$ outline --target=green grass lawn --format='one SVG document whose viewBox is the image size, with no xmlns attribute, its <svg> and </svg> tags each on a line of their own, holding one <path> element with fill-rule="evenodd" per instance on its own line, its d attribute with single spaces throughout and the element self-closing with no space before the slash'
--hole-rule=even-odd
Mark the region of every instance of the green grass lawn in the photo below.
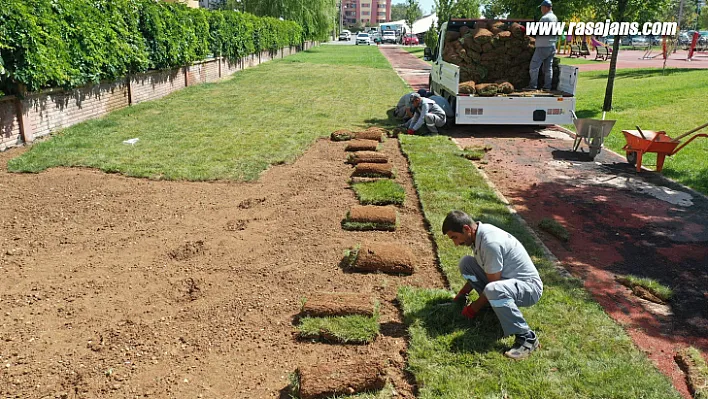
<svg viewBox="0 0 708 399">
<path fill-rule="evenodd" d="M 664 72 L 660 69 L 623 69 L 617 71 L 614 90 L 613 110 L 607 114 L 606 119 L 618 120 L 612 132 L 605 142 L 606 146 L 624 156 L 625 152 L 621 149 L 626 143 L 621 131 L 626 129 L 633 130 L 637 124 L 644 130 L 664 130 L 673 138 L 706 122 L 706 110 L 708 110 L 708 96 L 705 89 L 708 85 L 708 70 L 669 69 Z M 667 157 L 664 165 L 663 174 L 708 195 L 708 138 L 698 138 L 672 157 Z M 582 72 L 578 83 L 576 112 L 580 118 L 601 118 L 607 78 L 607 71 Z M 655 156 L 646 156 L 643 164 L 652 168 L 655 164 Z M 708 134 L 708 128 L 702 131 Z"/>
<path fill-rule="evenodd" d="M 571 58 L 567 57 L 567 55 L 556 55 L 561 60 L 560 65 L 573 65 L 592 64 L 596 64 L 603 63 L 609 65 L 609 61 L 594 60 L 595 54 L 594 53 L 586 58 L 579 58 L 575 57 Z"/>
<path fill-rule="evenodd" d="M 424 57 L 424 51 L 425 47 L 423 46 L 414 46 L 416 47 L 410 46 L 400 46 L 400 48 L 414 55 L 422 60 Z M 432 64 L 432 61 L 425 61 L 429 64 Z"/>
<path fill-rule="evenodd" d="M 254 180 L 271 165 L 292 162 L 310 146 L 316 138 L 327 136 L 336 129 L 362 130 L 369 125 L 388 122 L 387 112 L 406 90 L 376 47 L 324 46 L 237 73 L 229 81 L 190 87 L 157 101 L 144 103 L 115 112 L 104 118 L 80 124 L 67 129 L 45 142 L 35 144 L 23 155 L 10 161 L 8 167 L 13 172 L 38 172 L 54 166 L 83 166 L 140 177 L 181 180 Z M 121 143 L 129 138 L 139 138 L 139 142 L 133 146 Z"/>
<path fill-rule="evenodd" d="M 419 385 L 419 398 L 559 398 L 680 398 L 666 377 L 658 372 L 642 353 L 633 344 L 621 327 L 614 323 L 590 297 L 577 280 L 561 278 L 547 259 L 542 259 L 542 251 L 533 241 L 528 231 L 515 220 L 486 184 L 472 163 L 459 156 L 459 149 L 445 137 L 425 137 L 403 136 L 402 149 L 407 154 L 426 217 L 430 224 L 443 271 L 454 291 L 402 287 L 398 292 L 410 337 L 408 364 Z M 503 339 L 495 314 L 488 312 L 472 322 L 460 315 L 461 307 L 450 303 L 455 293 L 464 283 L 457 268 L 459 257 L 470 252 L 470 248 L 457 248 L 440 231 L 441 223 L 448 211 L 454 209 L 464 209 L 475 219 L 494 224 L 517 236 L 534 257 L 545 285 L 542 301 L 532 307 L 521 310 L 540 338 L 542 348 L 523 361 L 515 362 L 503 357 L 502 352 L 512 344 L 513 337 Z"/>
<path fill-rule="evenodd" d="M 373 342 L 379 332 L 379 315 L 377 310 L 374 316 L 355 315 L 331 317 L 304 317 L 300 322 L 298 329 L 301 338 L 322 340 L 328 342 L 332 342 L 362 344 Z"/>
<path fill-rule="evenodd" d="M 405 193 L 404 188 L 394 181 L 387 179 L 380 179 L 374 182 L 367 182 L 353 183 L 352 187 L 356 194 L 361 205 L 402 205 L 405 199 Z"/>
</svg>

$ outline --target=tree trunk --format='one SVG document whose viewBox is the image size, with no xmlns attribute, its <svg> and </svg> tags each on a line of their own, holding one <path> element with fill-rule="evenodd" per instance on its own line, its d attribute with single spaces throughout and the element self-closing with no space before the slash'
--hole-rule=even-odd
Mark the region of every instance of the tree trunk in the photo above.
<svg viewBox="0 0 708 399">
<path fill-rule="evenodd" d="M 609 112 L 612 108 L 613 92 L 617 61 L 621 39 L 621 35 L 615 35 L 613 45 L 613 53 L 612 53 L 610 65 L 608 73 L 608 79 L 603 107 L 603 111 Z M 620 0 L 618 4 L 617 21 L 623 21 L 628 1 L 629 0 Z"/>
</svg>

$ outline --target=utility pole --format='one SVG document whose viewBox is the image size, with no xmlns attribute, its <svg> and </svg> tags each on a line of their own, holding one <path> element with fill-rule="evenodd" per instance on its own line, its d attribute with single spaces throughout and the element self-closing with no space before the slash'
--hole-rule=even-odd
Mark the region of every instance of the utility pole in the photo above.
<svg viewBox="0 0 708 399">
<path fill-rule="evenodd" d="M 345 9 L 344 3 L 342 3 L 346 0 L 340 0 L 340 4 L 339 2 L 340 7 L 339 12 L 340 10 L 339 21 L 339 32 L 341 33 L 343 29 L 344 7 Z"/>
</svg>

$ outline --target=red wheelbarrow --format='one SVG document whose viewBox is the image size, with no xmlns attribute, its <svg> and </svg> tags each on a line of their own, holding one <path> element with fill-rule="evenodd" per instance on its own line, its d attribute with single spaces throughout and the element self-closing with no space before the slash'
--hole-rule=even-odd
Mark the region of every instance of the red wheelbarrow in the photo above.
<svg viewBox="0 0 708 399">
<path fill-rule="evenodd" d="M 708 138 L 708 134 L 699 134 L 692 137 L 682 144 L 680 142 L 681 139 L 691 134 L 708 126 L 708 122 L 672 140 L 664 131 L 653 131 L 643 130 L 638 126 L 636 126 L 637 130 L 622 130 L 627 143 L 623 148 L 626 152 L 627 161 L 631 164 L 636 166 L 637 173 L 641 171 L 642 158 L 644 153 L 657 153 L 657 160 L 656 171 L 661 173 L 665 157 L 673 155 L 679 151 L 696 138 L 700 137 L 704 137 Z"/>
</svg>

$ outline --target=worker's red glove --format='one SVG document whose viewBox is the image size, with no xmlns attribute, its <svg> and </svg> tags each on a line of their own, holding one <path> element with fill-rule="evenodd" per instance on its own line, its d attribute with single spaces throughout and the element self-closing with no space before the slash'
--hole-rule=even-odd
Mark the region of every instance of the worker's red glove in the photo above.
<svg viewBox="0 0 708 399">
<path fill-rule="evenodd" d="M 462 311 L 462 315 L 469 319 L 474 319 L 478 312 L 471 308 L 471 306 L 465 306 Z"/>
<path fill-rule="evenodd" d="M 407 132 L 408 135 L 413 135 L 415 131 L 412 129 L 408 129 Z"/>
</svg>

